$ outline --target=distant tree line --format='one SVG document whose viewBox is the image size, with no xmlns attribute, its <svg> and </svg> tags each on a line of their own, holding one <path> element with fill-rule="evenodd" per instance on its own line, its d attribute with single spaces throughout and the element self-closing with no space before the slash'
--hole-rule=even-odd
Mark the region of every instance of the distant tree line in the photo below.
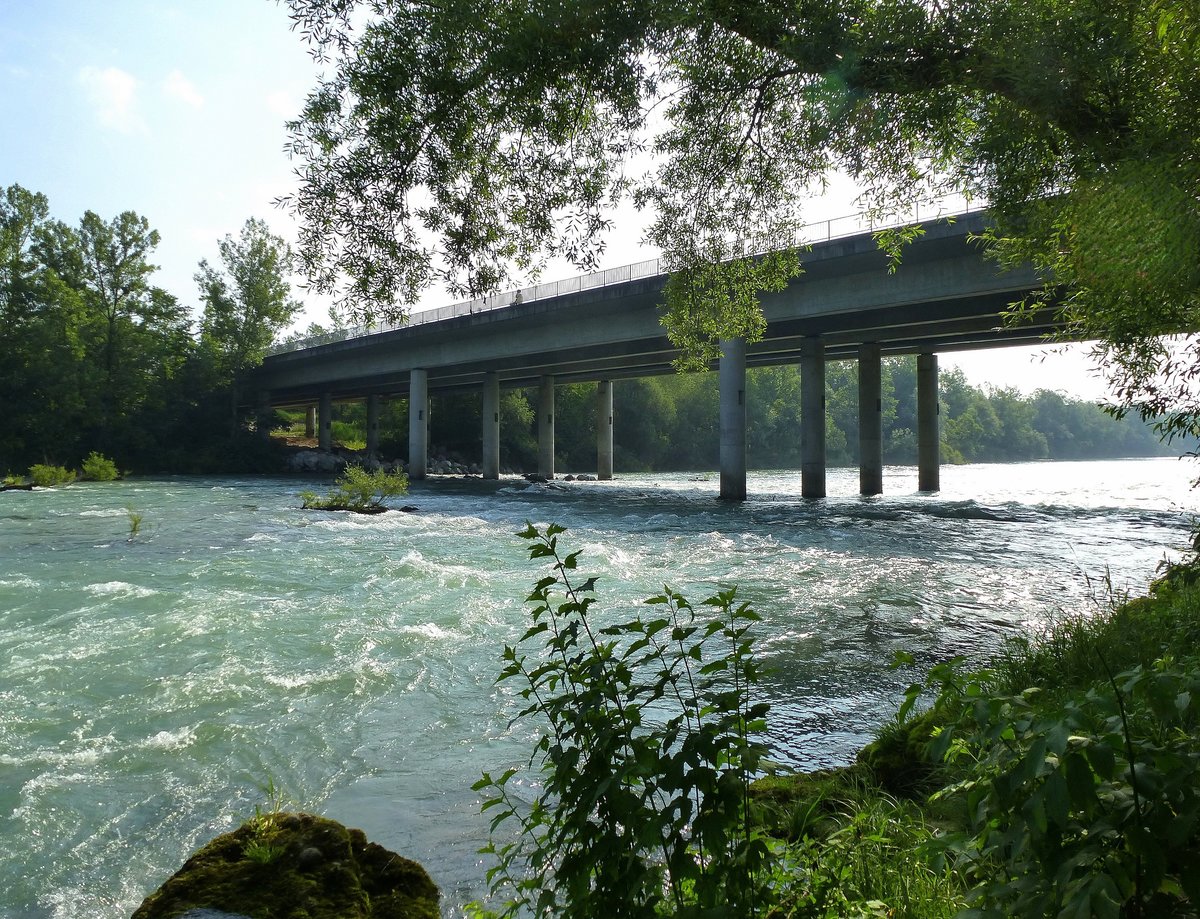
<svg viewBox="0 0 1200 919">
<path fill-rule="evenodd" d="M 1115 420 L 1097 404 L 1042 389 L 1028 397 L 1011 388 L 982 389 L 968 383 L 960 369 L 940 373 L 942 457 L 944 462 L 986 462 L 1177 455 L 1179 449 L 1162 443 L 1151 427 L 1133 416 Z M 614 462 L 619 471 L 715 469 L 719 459 L 717 374 L 699 373 L 614 381 Z M 750 369 L 747 376 L 748 460 L 752 468 L 798 468 L 800 461 L 800 374 L 797 366 Z M 886 463 L 916 463 L 916 361 L 909 357 L 885 359 L 882 368 L 883 450 Z M 588 471 L 596 467 L 595 384 L 568 384 L 556 389 L 556 466 L 561 471 Z M 481 451 L 480 395 L 476 392 L 434 394 L 430 414 L 431 451 L 466 462 L 478 461 Z M 853 361 L 830 362 L 826 369 L 827 459 L 831 465 L 852 465 L 858 461 L 857 369 Z M 501 394 L 501 464 L 515 470 L 533 470 L 537 463 L 536 390 L 515 388 Z M 389 457 L 407 457 L 407 406 L 404 400 L 385 401 L 381 413 L 381 450 Z M 335 407 L 334 437 L 360 444 L 365 436 L 365 407 L 359 402 Z"/>
<path fill-rule="evenodd" d="M 260 442 L 248 434 L 238 407 L 240 382 L 299 308 L 287 289 L 292 253 L 260 220 L 248 220 L 237 239 L 228 236 L 219 243 L 220 266 L 201 262 L 196 275 L 203 312 L 196 323 L 176 296 L 155 285 L 152 258 L 160 237 L 145 218 L 127 210 L 109 221 L 88 210 L 75 226 L 51 218 L 47 196 L 14 185 L 0 189 L 0 473 L 23 471 L 32 464 L 49 462 L 75 467 L 93 450 L 113 458 L 122 469 L 149 471 L 199 471 L 264 466 L 271 461 Z"/>
</svg>

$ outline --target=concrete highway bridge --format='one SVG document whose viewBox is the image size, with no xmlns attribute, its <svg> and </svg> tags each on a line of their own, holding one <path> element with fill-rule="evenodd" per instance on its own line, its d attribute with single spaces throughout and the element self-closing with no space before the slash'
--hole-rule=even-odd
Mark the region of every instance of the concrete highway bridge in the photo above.
<svg viewBox="0 0 1200 919">
<path fill-rule="evenodd" d="M 410 323 L 324 343 L 310 341 L 267 357 L 256 376 L 260 409 L 305 407 L 316 414 L 320 445 L 330 448 L 332 406 L 335 401 L 366 400 L 368 450 L 377 448 L 380 398 L 409 398 L 409 476 L 418 480 L 426 475 L 430 392 L 475 389 L 482 395 L 483 476 L 499 477 L 499 388 L 538 387 L 539 473 L 554 476 L 554 391 L 557 383 L 595 381 L 598 401 L 597 476 L 612 477 L 613 380 L 672 372 L 676 354 L 659 321 L 666 275 L 650 262 L 414 315 Z M 881 357 L 885 355 L 918 354 L 919 489 L 939 488 L 938 352 L 1036 343 L 1055 326 L 1050 314 L 1018 327 L 1005 327 L 1000 312 L 1038 285 L 1031 269 L 1000 272 L 971 237 L 985 229 L 985 214 L 977 212 L 924 223 L 924 235 L 905 248 L 902 262 L 893 273 L 869 231 L 815 242 L 802 257 L 804 272 L 783 291 L 762 297 L 767 326 L 763 340 L 749 345 L 743 340 L 722 341 L 719 364 L 721 497 L 746 498 L 746 367 L 799 363 L 801 375 L 802 494 L 807 497 L 825 496 L 825 361 L 856 358 L 859 371 L 860 491 L 869 495 L 882 491 Z"/>
</svg>

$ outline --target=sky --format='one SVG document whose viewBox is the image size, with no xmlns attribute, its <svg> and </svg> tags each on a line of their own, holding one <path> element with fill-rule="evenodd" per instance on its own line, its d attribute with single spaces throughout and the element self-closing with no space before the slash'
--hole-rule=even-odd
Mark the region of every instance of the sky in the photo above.
<svg viewBox="0 0 1200 919">
<path fill-rule="evenodd" d="M 237 235 L 247 218 L 262 217 L 277 234 L 294 243 L 297 227 L 292 215 L 272 202 L 295 189 L 293 166 L 285 154 L 285 121 L 297 114 L 320 73 L 300 35 L 291 31 L 286 9 L 273 0 L 0 0 L 0 187 L 15 184 L 48 197 L 52 216 L 74 226 L 88 209 L 108 220 L 129 209 L 145 217 L 162 238 L 153 260 L 160 268 L 153 281 L 198 313 L 199 299 L 194 276 L 201 258 L 217 264 L 217 242 L 227 234 Z M 942 368 L 959 367 L 975 385 L 1012 386 L 1027 393 L 1039 388 L 1055 389 L 1079 398 L 1100 399 L 1105 389 L 1080 348 L 1045 348 L 998 349 L 940 356 Z M 656 256 L 640 245 L 640 227 L 628 225 L 621 215 L 602 267 L 612 267 Z M 813 220 L 853 213 L 853 189 L 836 182 L 832 195 L 810 207 Z M 307 309 L 297 324 L 327 323 L 328 302 L 299 291 Z M 554 280 L 575 273 L 565 266 L 549 271 L 541 280 Z M 436 293 L 422 302 L 422 308 L 444 305 Z"/>
</svg>

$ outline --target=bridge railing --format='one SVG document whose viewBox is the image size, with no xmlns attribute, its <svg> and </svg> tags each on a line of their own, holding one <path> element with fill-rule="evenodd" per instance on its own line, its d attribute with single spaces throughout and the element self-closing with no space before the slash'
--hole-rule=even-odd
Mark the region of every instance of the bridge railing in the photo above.
<svg viewBox="0 0 1200 919">
<path fill-rule="evenodd" d="M 268 354 L 279 354 L 391 331 L 409 326 L 441 321 L 460 316 L 486 312 L 511 306 L 666 274 L 662 259 L 655 258 L 596 272 L 544 283 L 410 314 L 406 319 L 396 322 L 381 322 L 335 330 L 318 335 L 275 344 L 268 350 Z M 912 213 L 898 215 L 877 223 L 869 213 L 858 213 L 805 224 L 797 230 L 792 244 L 799 247 L 944 217 L 960 216 L 981 209 L 963 198 L 948 198 L 926 205 L 923 210 L 918 204 Z"/>
</svg>

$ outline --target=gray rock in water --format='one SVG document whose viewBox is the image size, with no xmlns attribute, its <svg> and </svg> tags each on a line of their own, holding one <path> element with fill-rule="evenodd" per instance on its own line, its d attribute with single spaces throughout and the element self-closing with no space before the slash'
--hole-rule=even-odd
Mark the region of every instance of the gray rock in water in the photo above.
<svg viewBox="0 0 1200 919">
<path fill-rule="evenodd" d="M 299 472 L 319 472 L 326 473 L 343 471 L 348 462 L 342 457 L 332 453 L 316 450 L 305 450 L 294 453 L 288 457 L 286 464 L 288 471 Z"/>
</svg>

